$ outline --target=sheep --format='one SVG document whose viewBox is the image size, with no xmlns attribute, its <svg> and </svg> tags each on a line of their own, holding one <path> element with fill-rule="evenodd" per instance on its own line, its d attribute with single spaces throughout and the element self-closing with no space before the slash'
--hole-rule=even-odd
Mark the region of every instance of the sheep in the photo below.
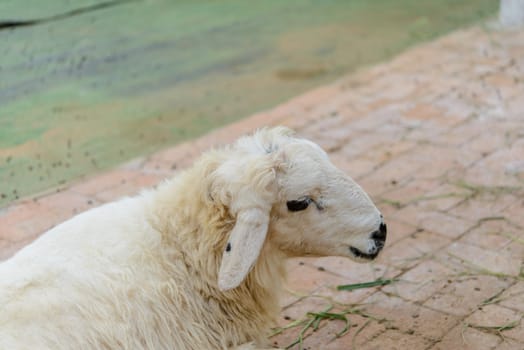
<svg viewBox="0 0 524 350">
<path fill-rule="evenodd" d="M 267 334 L 279 314 L 278 296 L 285 278 L 285 259 L 298 256 L 344 256 L 362 262 L 374 259 L 385 245 L 386 229 L 382 216 L 365 192 L 352 180 L 330 162 L 326 153 L 316 143 L 296 137 L 287 127 L 265 128 L 249 136 L 244 136 L 231 145 L 204 153 L 194 165 L 152 189 L 82 213 L 48 231 L 8 260 L 0 264 L 0 349 L 18 350 L 29 349 L 261 349 L 267 346 Z"/>
</svg>

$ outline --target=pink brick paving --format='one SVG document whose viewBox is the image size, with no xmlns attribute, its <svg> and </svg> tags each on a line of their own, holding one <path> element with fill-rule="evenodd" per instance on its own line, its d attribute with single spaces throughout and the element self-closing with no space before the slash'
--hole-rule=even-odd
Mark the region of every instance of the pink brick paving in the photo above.
<svg viewBox="0 0 524 350">
<path fill-rule="evenodd" d="M 341 320 L 322 321 L 315 332 L 306 331 L 303 345 L 304 349 L 524 349 L 524 141 L 524 31 L 492 32 L 477 27 L 454 33 L 431 43 L 413 48 L 391 61 L 342 78 L 334 83 L 307 93 L 271 110 L 256 115 L 192 141 L 125 164 L 117 169 L 85 180 L 65 188 L 16 203 L 0 211 L 0 259 L 6 259 L 45 230 L 79 212 L 154 184 L 189 164 L 202 151 L 212 146 L 230 142 L 242 134 L 261 126 L 281 124 L 295 128 L 299 134 L 315 140 L 329 152 L 334 162 L 358 180 L 378 204 L 389 226 L 388 243 L 383 255 L 374 264 L 360 265 L 341 258 L 301 259 L 289 261 L 290 276 L 280 321 L 281 326 L 332 306 L 332 312 L 349 311 L 350 329 L 343 337 L 334 337 L 345 326 Z M 394 284 L 348 292 L 334 290 L 337 285 L 370 281 L 380 277 L 399 279 Z M 300 328 L 290 328 L 272 339 L 275 345 L 285 347 L 296 339 Z"/>
</svg>

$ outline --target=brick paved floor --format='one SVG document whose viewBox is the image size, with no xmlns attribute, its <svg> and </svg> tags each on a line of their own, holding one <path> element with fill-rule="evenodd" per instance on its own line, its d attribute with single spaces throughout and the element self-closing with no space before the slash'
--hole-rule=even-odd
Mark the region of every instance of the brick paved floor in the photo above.
<svg viewBox="0 0 524 350">
<path fill-rule="evenodd" d="M 331 85 L 319 88 L 273 109 L 214 132 L 204 137 L 129 163 L 116 169 L 33 199 L 16 203 L 0 212 L 0 259 L 5 259 L 45 230 L 76 213 L 152 185 L 191 163 L 199 153 L 213 145 L 227 143 L 259 126 L 281 124 L 295 128 L 299 134 L 317 141 L 331 154 L 333 161 L 355 178 L 369 192 L 385 215 L 389 228 L 388 244 L 382 256 L 373 264 L 361 265 L 342 258 L 298 259 L 289 262 L 290 277 L 280 322 L 282 326 L 308 317 L 308 312 L 321 312 L 330 307 L 332 313 L 345 313 L 350 322 L 348 333 L 336 339 L 336 334 L 344 328 L 343 320 L 323 320 L 316 331 L 304 331 L 304 349 L 524 349 L 524 64 L 524 31 L 492 32 L 476 27 L 409 50 L 392 61 L 342 78 Z M 348 292 L 335 290 L 336 285 L 372 281 L 378 278 L 396 278 L 393 284 Z M 292 327 L 271 339 L 282 348 L 293 343 L 302 327 Z"/>
</svg>

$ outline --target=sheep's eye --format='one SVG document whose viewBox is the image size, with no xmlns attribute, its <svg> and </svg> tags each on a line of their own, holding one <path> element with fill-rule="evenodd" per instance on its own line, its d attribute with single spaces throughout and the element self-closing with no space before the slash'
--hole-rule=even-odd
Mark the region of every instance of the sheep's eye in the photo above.
<svg viewBox="0 0 524 350">
<path fill-rule="evenodd" d="M 295 200 L 289 201 L 287 202 L 287 206 L 288 210 L 293 212 L 305 210 L 309 205 L 312 201 L 309 197 L 299 200 Z"/>
</svg>

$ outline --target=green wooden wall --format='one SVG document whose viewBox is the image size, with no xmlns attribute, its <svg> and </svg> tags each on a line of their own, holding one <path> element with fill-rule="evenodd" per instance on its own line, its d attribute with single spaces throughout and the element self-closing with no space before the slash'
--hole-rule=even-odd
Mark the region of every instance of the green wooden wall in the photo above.
<svg viewBox="0 0 524 350">
<path fill-rule="evenodd" d="M 181 141 L 274 105 L 313 87 L 329 82 L 357 68 L 388 58 L 411 45 L 494 15 L 498 4 L 498 0 L 271 0 L 257 1 L 235 0 L 141 0 L 132 1 L 64 0 L 1 0 L 0 5 L 0 207 L 20 197 L 58 186 L 82 175 L 104 169 L 129 159 Z"/>
</svg>

